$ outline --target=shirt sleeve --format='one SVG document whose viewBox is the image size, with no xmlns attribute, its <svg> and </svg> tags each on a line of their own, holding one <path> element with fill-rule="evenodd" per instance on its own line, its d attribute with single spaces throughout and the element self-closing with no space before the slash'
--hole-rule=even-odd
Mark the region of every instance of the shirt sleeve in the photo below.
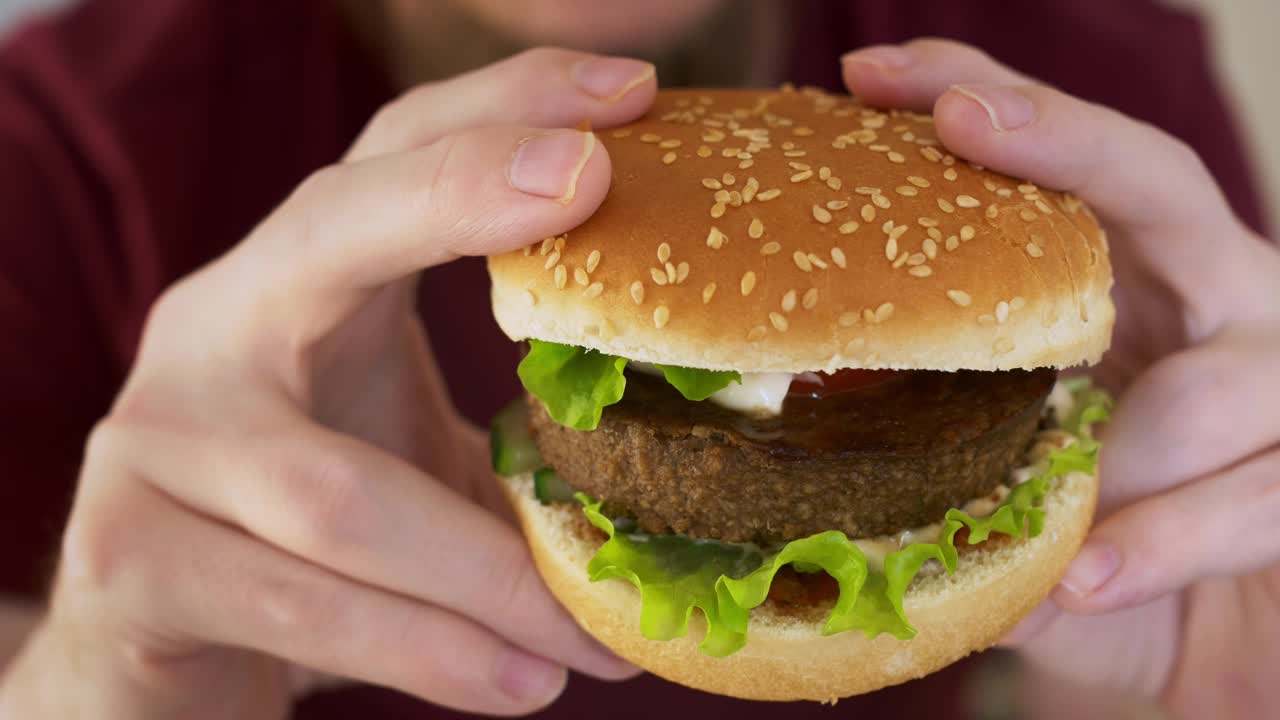
<svg viewBox="0 0 1280 720">
<path fill-rule="evenodd" d="M 105 412 L 117 379 L 88 295 L 85 273 L 93 273 L 76 251 L 76 243 L 89 240 L 78 231 L 92 223 L 90 192 L 81 181 L 73 160 L 34 104 L 0 76 L 0 244 L 0 473 L 0 592 L 31 597 L 44 593 L 74 487 L 85 439 L 95 420 Z"/>
</svg>

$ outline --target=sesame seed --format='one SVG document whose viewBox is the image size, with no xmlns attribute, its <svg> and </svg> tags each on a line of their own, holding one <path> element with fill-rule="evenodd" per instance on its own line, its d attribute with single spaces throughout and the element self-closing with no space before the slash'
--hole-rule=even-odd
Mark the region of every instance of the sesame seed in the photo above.
<svg viewBox="0 0 1280 720">
<path fill-rule="evenodd" d="M 729 147 L 721 150 L 721 156 L 725 158 L 732 158 L 736 157 L 737 153 L 740 152 L 738 148 Z"/>
<path fill-rule="evenodd" d="M 818 299 L 818 289 L 815 287 L 806 291 L 802 299 L 801 304 L 804 309 L 811 309 L 816 306 Z"/>
<path fill-rule="evenodd" d="M 921 278 L 931 276 L 933 271 L 929 265 L 917 265 L 909 269 L 908 272 L 912 276 Z"/>
<path fill-rule="evenodd" d="M 994 351 L 998 354 L 1004 354 L 1013 351 L 1015 348 L 1014 342 L 1007 338 L 998 338 L 993 345 Z"/>
<path fill-rule="evenodd" d="M 679 263 L 676 269 L 676 283 L 681 284 L 686 280 L 690 271 L 689 262 L 683 261 Z"/>
<path fill-rule="evenodd" d="M 907 176 L 907 181 L 913 185 L 920 188 L 926 188 L 930 186 L 929 181 L 919 176 Z"/>
<path fill-rule="evenodd" d="M 899 225 L 893 228 L 889 232 L 889 236 L 894 239 L 899 239 L 904 235 L 909 228 L 907 225 Z"/>
<path fill-rule="evenodd" d="M 989 314 L 983 314 L 977 317 L 978 324 L 984 326 L 991 326 L 995 325 L 995 319 L 993 315 Z"/>
<path fill-rule="evenodd" d="M 793 254 L 793 261 L 799 269 L 805 272 L 812 272 L 812 265 L 808 256 L 804 253 L 800 251 L 795 251 Z"/>
<path fill-rule="evenodd" d="M 1008 198 L 1013 195 L 1013 191 L 1008 188 L 1002 187 L 995 191 L 997 195 L 1002 198 Z"/>
<path fill-rule="evenodd" d="M 667 277 L 665 272 L 663 269 L 650 267 L 651 278 L 655 284 L 662 286 L 667 284 Z"/>
<path fill-rule="evenodd" d="M 760 253 L 767 256 L 778 253 L 781 249 L 781 244 L 775 241 L 770 241 L 761 246 Z"/>
<path fill-rule="evenodd" d="M 745 170 L 749 169 L 754 166 L 754 160 L 750 159 L 741 161 L 738 165 L 739 170 Z"/>
<path fill-rule="evenodd" d="M 702 289 L 702 300 L 704 304 L 708 304 L 712 298 L 716 290 L 717 286 L 715 282 L 710 282 Z"/>
<path fill-rule="evenodd" d="M 880 194 L 876 194 L 871 197 L 872 203 L 877 207 L 884 209 L 888 209 L 891 207 L 891 203 L 887 196 Z"/>
<path fill-rule="evenodd" d="M 821 269 L 827 269 L 828 267 L 827 263 L 815 254 L 813 253 L 808 253 L 807 258 L 812 266 Z"/>
<path fill-rule="evenodd" d="M 836 319 L 840 327 L 851 327 L 857 323 L 859 319 L 859 316 L 857 312 L 844 312 Z"/>
<path fill-rule="evenodd" d="M 998 324 L 1003 324 L 1008 318 L 1010 308 L 1007 302 L 1002 300 L 998 302 L 995 308 L 995 317 Z"/>
<path fill-rule="evenodd" d="M 843 200 L 834 200 L 826 202 L 827 209 L 835 211 L 843 210 L 848 207 L 849 203 Z"/>
<path fill-rule="evenodd" d="M 995 204 L 989 204 L 984 213 L 985 217 L 989 220 L 995 220 L 999 214 L 999 210 Z"/>
<path fill-rule="evenodd" d="M 782 154 L 786 157 L 803 157 L 807 155 L 806 151 L 800 150 L 787 150 Z"/>
<path fill-rule="evenodd" d="M 916 266 L 924 264 L 927 258 L 924 253 L 913 253 L 908 256 L 907 265 L 910 266 Z"/>
<path fill-rule="evenodd" d="M 669 244 L 664 242 L 657 247 L 657 258 L 660 263 L 666 263 L 669 259 L 671 255 L 671 248 Z"/>
<path fill-rule="evenodd" d="M 820 166 L 818 175 L 820 180 L 825 181 L 831 177 L 831 169 L 827 166 Z"/>
<path fill-rule="evenodd" d="M 925 255 L 930 259 L 935 259 L 937 255 L 937 244 L 935 240 L 931 238 L 926 238 L 922 244 L 922 249 Z"/>
<path fill-rule="evenodd" d="M 748 332 L 747 339 L 750 341 L 756 341 L 762 339 L 767 333 L 767 328 L 762 325 L 756 325 Z"/>
<path fill-rule="evenodd" d="M 967 241 L 973 239 L 976 235 L 976 229 L 970 225 L 965 225 L 961 228 L 959 236 L 962 241 Z"/>
<path fill-rule="evenodd" d="M 669 261 L 665 263 L 665 268 L 667 279 L 669 283 L 676 283 L 677 272 L 675 266 Z"/>
<path fill-rule="evenodd" d="M 931 162 L 939 162 L 942 158 L 942 153 L 933 147 L 926 146 L 921 148 L 919 151 L 920 155 Z"/>
<path fill-rule="evenodd" d="M 947 290 L 946 295 L 952 302 L 961 307 L 968 307 L 971 303 L 971 296 L 962 290 Z"/>
<path fill-rule="evenodd" d="M 724 185 L 731 186 L 735 184 L 736 180 L 735 176 L 731 173 L 725 172 L 721 178 Z"/>
<path fill-rule="evenodd" d="M 586 286 L 590 283 L 589 276 L 586 270 L 581 267 L 574 268 L 574 279 L 579 285 Z"/>
<path fill-rule="evenodd" d="M 780 189 L 775 188 L 759 192 L 754 198 L 762 202 L 766 202 L 779 196 L 781 193 Z"/>
<path fill-rule="evenodd" d="M 903 266 L 909 258 L 909 254 L 906 250 L 902 250 L 892 264 L 892 268 L 897 269 Z"/>
<path fill-rule="evenodd" d="M 651 133 L 645 133 L 640 136 L 640 141 L 646 143 L 657 143 L 661 141 L 661 136 Z"/>
<path fill-rule="evenodd" d="M 851 234 L 858 229 L 859 225 L 856 221 L 847 221 L 839 226 L 838 233 L 846 235 Z"/>
<path fill-rule="evenodd" d="M 557 265 L 560 261 L 561 255 L 559 250 L 554 250 L 547 258 L 544 264 L 544 269 L 548 270 Z"/>
<path fill-rule="evenodd" d="M 933 239 L 935 242 L 942 240 L 942 234 L 940 230 L 936 227 L 931 227 L 927 228 L 926 232 L 929 238 Z"/>
<path fill-rule="evenodd" d="M 792 134 L 796 136 L 810 136 L 814 134 L 814 132 L 812 129 L 805 126 L 798 126 L 792 129 Z"/>
<path fill-rule="evenodd" d="M 836 191 L 840 190 L 842 186 L 842 182 L 840 178 L 833 176 L 826 181 L 829 188 Z"/>
<path fill-rule="evenodd" d="M 628 128 L 624 128 L 615 131 L 612 133 L 612 137 L 617 138 L 624 138 L 629 136 L 632 134 L 632 130 Z"/>
<path fill-rule="evenodd" d="M 598 266 L 601 259 L 601 254 L 599 250 L 593 250 L 589 255 L 586 262 L 586 268 L 587 272 L 594 272 Z"/>
<path fill-rule="evenodd" d="M 922 227 L 929 229 L 935 229 L 940 223 L 937 219 L 927 216 L 922 216 L 917 219 L 917 223 Z"/>
<path fill-rule="evenodd" d="M 748 233 L 749 237 L 756 239 L 760 238 L 764 232 L 764 226 L 762 221 L 758 218 L 753 218 L 748 227 Z"/>
<path fill-rule="evenodd" d="M 740 282 L 740 291 L 743 296 L 749 296 L 756 284 L 756 274 L 752 271 L 748 271 L 742 275 Z"/>
<path fill-rule="evenodd" d="M 1040 246 L 1033 242 L 1028 242 L 1025 247 L 1025 250 L 1028 255 L 1033 258 L 1038 258 L 1043 257 L 1044 253 Z"/>
<path fill-rule="evenodd" d="M 715 190 L 721 189 L 722 185 L 720 181 L 714 178 L 703 178 L 701 182 L 704 187 L 708 189 Z"/>
<path fill-rule="evenodd" d="M 794 183 L 797 182 L 801 182 L 809 179 L 813 177 L 813 173 L 812 170 L 804 170 L 806 171 L 799 172 L 790 176 L 790 181 Z"/>
<path fill-rule="evenodd" d="M 982 204 L 977 199 L 969 195 L 959 195 L 956 199 L 956 205 L 963 208 L 975 208 L 980 206 Z"/>
<path fill-rule="evenodd" d="M 753 150 L 750 152 L 742 152 L 737 155 L 737 159 L 742 160 L 752 160 L 752 152 L 756 152 Z"/>
<path fill-rule="evenodd" d="M 731 196 L 730 191 L 723 189 L 719 189 L 714 194 L 712 199 L 716 202 L 726 203 L 730 202 Z"/>
<path fill-rule="evenodd" d="M 734 190 L 729 193 L 729 204 L 734 207 L 740 207 L 743 203 L 741 194 L 739 190 Z"/>
<path fill-rule="evenodd" d="M 781 314 L 776 312 L 770 312 L 768 316 L 770 321 L 774 328 L 781 332 L 785 332 L 788 328 L 789 324 L 785 317 Z"/>
<path fill-rule="evenodd" d="M 887 154 L 887 157 L 891 163 L 892 162 L 896 164 L 901 164 L 905 162 L 905 158 L 900 152 L 892 151 Z"/>
<path fill-rule="evenodd" d="M 1035 184 L 1025 183 L 1017 186 L 1017 190 L 1021 193 L 1027 194 L 1032 193 L 1038 192 L 1038 188 Z"/>
<path fill-rule="evenodd" d="M 657 147 L 664 149 L 671 149 L 679 147 L 682 145 L 682 140 L 673 138 L 671 139 L 665 140 L 659 143 Z"/>
<path fill-rule="evenodd" d="M 643 303 L 645 293 L 643 283 L 640 281 L 634 281 L 630 286 L 629 291 L 634 303 L 638 305 Z"/>
<path fill-rule="evenodd" d="M 787 164 L 794 170 L 802 171 L 811 169 L 810 165 L 804 163 L 792 161 Z"/>
<path fill-rule="evenodd" d="M 1024 208 L 1019 211 L 1019 217 L 1026 222 L 1034 222 L 1038 217 L 1036 212 L 1028 208 Z"/>
<path fill-rule="evenodd" d="M 564 289 L 567 283 L 567 271 L 564 265 L 557 265 L 554 272 L 554 283 L 557 289 Z"/>
<path fill-rule="evenodd" d="M 986 190 L 990 192 L 995 192 L 997 188 L 996 184 L 989 178 L 983 178 L 983 185 Z"/>
<path fill-rule="evenodd" d="M 584 290 L 583 295 L 588 298 L 595 298 L 601 295 L 603 291 L 603 284 L 598 281 L 591 284 Z"/>
<path fill-rule="evenodd" d="M 1052 208 L 1046 203 L 1041 199 L 1035 199 L 1035 205 L 1042 213 L 1047 214 L 1052 214 L 1053 212 Z"/>
<path fill-rule="evenodd" d="M 672 151 L 663 155 L 661 160 L 664 165 L 668 165 L 674 163 L 677 158 L 676 152 Z"/>
<path fill-rule="evenodd" d="M 884 302 L 875 309 L 873 317 L 876 323 L 881 323 L 887 321 L 892 315 L 894 311 L 894 305 L 890 302 Z"/>
<path fill-rule="evenodd" d="M 1025 306 L 1025 299 L 1021 296 L 1014 296 L 1009 302 L 1010 308 L 1015 311 L 1020 310 Z"/>
<path fill-rule="evenodd" d="M 946 237 L 945 246 L 946 251 L 953 251 L 959 246 L 960 242 L 958 236 L 954 235 Z"/>
<path fill-rule="evenodd" d="M 666 305 L 660 305 L 654 310 L 653 319 L 655 327 L 659 329 L 663 328 L 668 324 L 670 317 L 670 311 Z"/>
<path fill-rule="evenodd" d="M 563 252 L 567 239 L 567 235 L 563 235 L 554 239 L 554 250 L 558 252 Z"/>
<path fill-rule="evenodd" d="M 726 206 L 724 202 L 717 202 L 711 207 L 710 214 L 712 218 L 720 218 L 725 214 Z"/>
<path fill-rule="evenodd" d="M 861 209 L 860 214 L 864 222 L 874 222 L 876 215 L 876 209 L 870 204 L 864 204 Z"/>
<path fill-rule="evenodd" d="M 893 261 L 898 255 L 898 246 L 897 239 L 891 236 L 887 240 L 885 247 L 885 254 L 887 260 Z"/>
<path fill-rule="evenodd" d="M 880 153 L 884 153 L 890 151 L 890 146 L 883 144 L 873 144 L 869 145 L 868 149 L 874 152 Z"/>
<path fill-rule="evenodd" d="M 716 227 L 712 226 L 706 239 L 707 246 L 713 249 L 720 249 L 728 239 L 726 235 Z"/>
<path fill-rule="evenodd" d="M 907 185 L 895 187 L 895 192 L 901 195 L 910 197 L 918 195 L 918 189 L 913 186 Z"/>
<path fill-rule="evenodd" d="M 698 149 L 696 153 L 700 158 L 707 158 L 711 156 L 712 152 L 711 148 L 706 145 L 701 145 Z"/>
<path fill-rule="evenodd" d="M 537 298 L 535 294 L 530 290 L 526 289 L 523 293 L 524 300 L 528 306 L 533 307 L 537 302 Z"/>
<path fill-rule="evenodd" d="M 958 174 L 954 168 L 947 168 L 943 173 L 943 178 L 949 181 L 954 181 L 958 178 Z"/>
<path fill-rule="evenodd" d="M 789 289 L 783 296 L 780 304 L 783 311 L 789 313 L 796 307 L 797 301 L 797 292 L 793 289 Z"/>
<path fill-rule="evenodd" d="M 811 211 L 814 218 L 819 222 L 825 224 L 830 223 L 833 217 L 829 211 L 818 205 L 813 205 Z"/>
</svg>

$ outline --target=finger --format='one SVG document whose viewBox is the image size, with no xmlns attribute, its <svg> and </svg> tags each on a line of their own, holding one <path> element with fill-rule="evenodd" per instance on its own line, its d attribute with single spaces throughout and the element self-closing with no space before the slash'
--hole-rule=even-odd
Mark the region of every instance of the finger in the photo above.
<svg viewBox="0 0 1280 720">
<path fill-rule="evenodd" d="M 1053 594 L 1054 602 L 1073 613 L 1100 613 L 1140 605 L 1208 577 L 1238 575 L 1280 563 L 1280 534 L 1274 531 L 1280 524 L 1280 450 L 1273 450 L 1213 476 L 1152 497 L 1116 512 L 1095 529 Z"/>
<path fill-rule="evenodd" d="M 933 38 L 923 38 L 899 45 L 876 45 L 850 52 L 841 58 L 842 73 L 846 85 L 851 92 L 867 103 L 877 106 L 911 109 L 922 112 L 930 111 L 937 99 L 953 85 L 963 83 L 1023 84 L 1031 82 L 1027 77 L 994 61 L 989 55 L 972 46 L 949 40 Z"/>
<path fill-rule="evenodd" d="M 1102 485 L 1099 506 L 1103 517 L 1116 508 L 1222 469 L 1280 443 L 1280 373 L 1275 372 L 1275 359 L 1280 352 L 1280 340 L 1227 333 L 1210 344 L 1169 356 L 1147 370 L 1126 390 L 1106 428 L 1106 438 L 1100 457 L 1100 476 L 1107 479 Z"/>
<path fill-rule="evenodd" d="M 145 448 L 143 475 L 148 482 L 200 512 L 242 528 L 269 544 L 358 582 L 434 604 L 467 617 L 528 650 L 597 677 L 619 680 L 636 672 L 580 629 L 542 582 L 519 532 L 501 519 L 398 459 L 348 437 L 265 408 L 255 411 L 259 425 L 219 436 L 202 431 L 163 430 L 125 433 L 135 458 Z"/>
<path fill-rule="evenodd" d="M 425 148 L 327 168 L 315 174 L 238 249 L 238 276 L 258 277 L 257 284 L 274 289 L 272 300 L 283 304 L 274 311 L 294 317 L 309 317 L 308 308 L 337 306 L 343 310 L 365 300 L 373 288 L 460 256 L 494 254 L 526 245 L 577 226 L 593 212 L 607 193 L 611 168 L 607 152 L 591 133 L 514 127 L 497 127 L 452 134 Z"/>
<path fill-rule="evenodd" d="M 469 711 L 507 715 L 528 713 L 546 705 L 560 693 L 567 678 L 563 667 L 511 645 L 492 632 L 452 612 L 355 583 L 187 511 L 168 498 L 139 484 L 87 501 L 94 519 L 77 524 L 69 576 L 75 579 L 77 596 L 98 592 L 113 612 L 111 620 L 124 628 L 145 629 L 133 652 L 134 665 L 152 677 L 167 677 L 166 667 L 191 663 L 191 646 L 224 645 L 254 650 L 320 671 L 397 689 L 437 703 Z"/>
<path fill-rule="evenodd" d="M 1062 613 L 1061 609 L 1051 600 L 1045 599 L 1025 617 L 1008 633 L 997 644 L 1004 647 L 1016 647 L 1040 634 L 1054 622 Z"/>
<path fill-rule="evenodd" d="M 603 56 L 554 48 L 538 48 L 445 81 L 418 86 L 382 108 L 369 123 L 346 156 L 350 161 L 385 153 L 402 151 L 434 142 L 442 136 L 471 127 L 517 124 L 543 128 L 571 127 L 586 119 L 595 127 L 608 127 L 629 121 L 648 109 L 657 91 L 653 64 L 631 58 Z"/>
</svg>

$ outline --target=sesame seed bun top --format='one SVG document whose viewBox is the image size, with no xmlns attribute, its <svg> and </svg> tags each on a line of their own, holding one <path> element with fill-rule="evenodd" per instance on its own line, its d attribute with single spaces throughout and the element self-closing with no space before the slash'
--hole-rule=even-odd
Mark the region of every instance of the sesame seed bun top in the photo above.
<svg viewBox="0 0 1280 720">
<path fill-rule="evenodd" d="M 993 370 L 1095 363 L 1108 346 L 1115 312 L 1108 294 L 1112 281 L 1105 236 L 1089 209 L 1071 195 L 1045 190 L 956 159 L 938 141 L 929 115 L 867 108 L 844 95 L 787 90 L 669 90 L 660 92 L 650 113 L 631 125 L 598 133 L 613 162 L 613 184 L 603 205 L 588 221 L 568 234 L 489 259 L 495 317 L 512 340 L 533 338 L 584 346 L 635 360 L 713 369 L 796 372 L 850 367 Z"/>
</svg>

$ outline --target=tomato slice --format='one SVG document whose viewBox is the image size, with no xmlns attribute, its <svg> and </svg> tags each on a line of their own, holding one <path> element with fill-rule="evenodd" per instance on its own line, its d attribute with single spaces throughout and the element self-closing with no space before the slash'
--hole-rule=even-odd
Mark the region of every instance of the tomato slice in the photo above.
<svg viewBox="0 0 1280 720">
<path fill-rule="evenodd" d="M 859 389 L 880 384 L 900 375 L 902 371 L 892 370 L 876 370 L 847 368 L 832 373 L 808 372 L 796 375 L 790 386 L 788 394 L 820 398 L 825 396 Z"/>
</svg>

